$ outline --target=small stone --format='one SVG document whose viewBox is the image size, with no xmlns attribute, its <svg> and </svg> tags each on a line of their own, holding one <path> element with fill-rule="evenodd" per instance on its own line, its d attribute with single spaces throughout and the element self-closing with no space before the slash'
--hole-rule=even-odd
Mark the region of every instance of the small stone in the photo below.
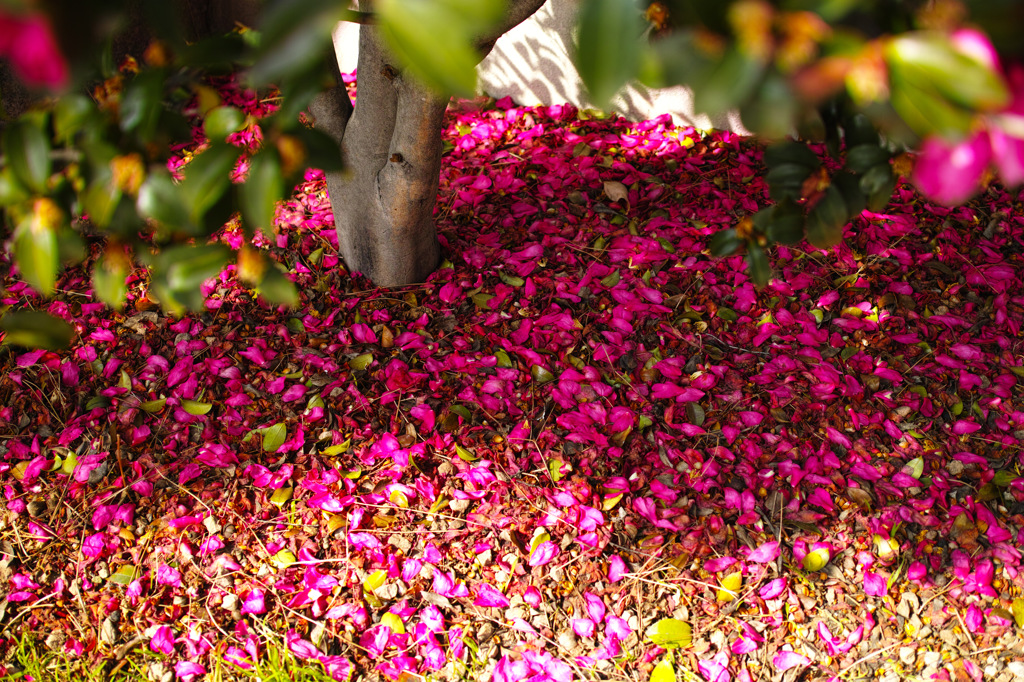
<svg viewBox="0 0 1024 682">
<path fill-rule="evenodd" d="M 237 596 L 233 594 L 229 594 L 224 596 L 221 603 L 222 608 L 229 611 L 233 611 L 238 610 L 239 606 L 239 600 Z"/>
<path fill-rule="evenodd" d="M 910 666 L 916 661 L 916 647 L 907 646 L 899 648 L 899 660 L 906 666 Z"/>
<path fill-rule="evenodd" d="M 1024 679 L 1024 662 L 1018 661 L 1014 661 L 1007 663 L 1006 669 L 1013 675 L 1015 679 Z"/>
<path fill-rule="evenodd" d="M 922 654 L 922 660 L 925 666 L 929 666 L 936 667 L 941 661 L 942 657 L 940 652 L 932 651 L 927 651 Z"/>
<path fill-rule="evenodd" d="M 119 628 L 115 620 L 111 617 L 107 617 L 102 624 L 99 638 L 101 642 L 110 645 L 112 645 L 116 643 L 120 637 Z"/>
</svg>

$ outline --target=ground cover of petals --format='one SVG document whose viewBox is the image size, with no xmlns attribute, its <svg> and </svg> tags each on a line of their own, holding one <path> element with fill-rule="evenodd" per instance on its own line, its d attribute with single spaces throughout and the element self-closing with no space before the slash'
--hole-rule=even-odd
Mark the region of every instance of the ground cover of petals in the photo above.
<svg viewBox="0 0 1024 682">
<path fill-rule="evenodd" d="M 50 310 L 75 325 L 73 348 L 60 352 L 5 347 L 0 385 L 0 464 L 5 506 L 0 523 L 4 664 L 17 673 L 16 645 L 31 631 L 53 652 L 117 669 L 134 656 L 152 680 L 232 679 L 282 645 L 336 679 L 648 680 L 1020 679 L 1021 667 L 1024 383 L 1024 213 L 1015 194 L 994 186 L 965 208 L 938 208 L 901 184 L 884 214 L 863 214 L 832 253 L 801 246 L 774 249 L 775 281 L 760 291 L 748 281 L 741 258 L 714 259 L 705 251 L 710 236 L 767 203 L 759 145 L 731 134 L 673 126 L 667 117 L 641 123 L 592 117 L 569 106 L 523 108 L 507 102 L 462 102 L 448 114 L 437 219 L 447 261 L 424 285 L 382 291 L 343 270 L 321 173 L 312 170 L 278 214 L 277 233 L 255 243 L 285 265 L 302 293 L 296 310 L 271 308 L 227 272 L 205 285 L 206 310 L 178 318 L 166 317 L 145 295 L 145 275 L 137 272 L 123 313 L 93 301 L 84 269 L 67 272 L 55 300 L 41 300 L 13 276 L 6 277 L 3 305 Z M 243 239 L 231 225 L 219 237 L 237 248 Z"/>
</svg>

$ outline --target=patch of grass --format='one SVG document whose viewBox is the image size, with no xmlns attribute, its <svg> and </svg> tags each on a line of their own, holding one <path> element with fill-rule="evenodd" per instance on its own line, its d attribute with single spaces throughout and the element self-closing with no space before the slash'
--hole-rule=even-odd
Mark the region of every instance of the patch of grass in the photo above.
<svg viewBox="0 0 1024 682">
<path fill-rule="evenodd" d="M 87 659 L 70 656 L 64 652 L 50 650 L 32 633 L 24 633 L 17 645 L 6 674 L 0 678 L 0 682 L 70 682 L 74 681 L 91 682 L 116 682 L 141 679 L 142 670 L 136 669 L 109 676 L 103 662 L 91 665 Z M 129 662 L 124 667 L 136 667 L 134 663 Z"/>
<path fill-rule="evenodd" d="M 154 664 L 166 666 L 168 672 L 173 667 L 163 662 L 164 657 L 153 653 L 144 647 L 135 647 L 125 659 L 116 663 L 108 659 L 98 660 L 71 656 L 64 652 L 50 650 L 32 633 L 24 633 L 8 664 L 8 672 L 0 677 L 0 682 L 138 682 L 151 679 L 150 669 Z M 211 668 L 204 679 L 208 682 L 335 682 L 318 661 L 305 661 L 298 659 L 284 647 L 283 641 L 266 643 L 262 660 L 246 670 L 230 663 L 215 655 L 207 665 Z"/>
</svg>

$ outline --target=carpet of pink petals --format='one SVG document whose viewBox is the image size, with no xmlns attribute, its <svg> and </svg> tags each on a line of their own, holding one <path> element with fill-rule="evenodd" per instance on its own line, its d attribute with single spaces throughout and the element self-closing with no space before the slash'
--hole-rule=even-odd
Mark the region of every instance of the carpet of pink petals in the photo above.
<svg viewBox="0 0 1024 682">
<path fill-rule="evenodd" d="M 712 682 L 845 677 L 887 668 L 900 676 L 982 680 L 984 668 L 1018 656 L 1024 508 L 1021 440 L 1024 435 L 1024 212 L 1015 194 L 994 186 L 964 208 L 940 208 L 901 184 L 885 213 L 866 213 L 846 229 L 846 243 L 828 253 L 801 246 L 773 249 L 775 279 L 761 291 L 749 283 L 741 256 L 715 260 L 705 251 L 710 237 L 768 202 L 759 145 L 726 132 L 702 133 L 661 118 L 640 123 L 583 115 L 571 106 L 520 108 L 507 101 L 461 103 L 448 114 L 437 216 L 446 262 L 425 284 L 382 291 L 342 267 L 322 174 L 313 170 L 279 210 L 277 232 L 255 242 L 287 266 L 302 295 L 294 311 L 265 305 L 228 270 L 205 286 L 206 310 L 174 319 L 151 307 L 139 269 L 123 313 L 93 301 L 84 269 L 68 270 L 51 301 L 9 275 L 2 305 L 47 310 L 73 323 L 78 335 L 66 352 L 8 348 L 0 377 L 0 577 L 7 666 L 19 632 L 31 630 L 71 657 L 118 660 L 139 646 L 185 681 L 250 665 L 282 642 L 298 658 L 319 660 L 334 679 L 458 678 L 516 680 L 646 679 L 666 653 L 647 638 L 647 628 L 670 616 L 693 626 L 693 643 L 673 654 L 676 667 Z M 238 248 L 244 236 L 230 225 L 218 238 Z"/>
</svg>

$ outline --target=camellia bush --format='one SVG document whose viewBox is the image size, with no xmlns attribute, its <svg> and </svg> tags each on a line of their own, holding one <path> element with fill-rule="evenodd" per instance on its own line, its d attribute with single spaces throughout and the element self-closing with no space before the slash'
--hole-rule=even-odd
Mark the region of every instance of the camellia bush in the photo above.
<svg viewBox="0 0 1024 682">
<path fill-rule="evenodd" d="M 115 2 L 91 3 L 87 10 L 68 4 L 5 3 L 0 11 L 0 51 L 25 90 L 2 93 L 9 116 L 3 129 L 0 203 L 21 277 L 43 296 L 53 292 L 62 265 L 84 259 L 87 241 L 105 240 L 92 272 L 95 297 L 112 306 L 122 305 L 133 262 L 148 266 L 152 298 L 171 312 L 200 307 L 200 285 L 236 259 L 238 275 L 272 303 L 293 304 L 298 298 L 291 281 L 257 249 L 245 246 L 236 253 L 208 237 L 234 220 L 249 237 L 272 226 L 276 204 L 309 166 L 324 169 L 346 266 L 387 287 L 421 281 L 438 265 L 440 252 L 432 217 L 440 164 L 440 122 L 451 95 L 472 96 L 476 64 L 499 36 L 532 14 L 544 0 L 363 0 L 357 10 L 334 0 L 267 3 L 226 35 L 182 20 L 255 4 L 223 2 L 144 3 L 143 10 Z M 805 239 L 824 250 L 837 244 L 854 216 L 885 208 L 899 175 L 908 174 L 925 194 L 948 205 L 964 202 L 995 176 L 1012 186 L 1024 179 L 1024 70 L 1011 60 L 1022 11 L 1005 2 L 837 2 L 742 0 L 721 3 L 590 0 L 580 3 L 576 62 L 593 100 L 608 107 L 623 84 L 635 79 L 655 87 L 689 85 L 699 112 L 738 110 L 745 125 L 770 143 L 763 158 L 772 204 L 717 234 L 710 247 L 718 256 L 744 251 L 752 279 L 763 284 L 772 276 L 768 248 Z M 2 323 L 8 343 L 54 347 L 67 342 L 73 330 L 43 312 L 6 311 Z M 354 107 L 332 64 L 331 30 L 338 20 L 361 23 L 358 105 Z M 241 79 L 251 94 L 274 104 L 258 124 L 215 86 L 226 79 Z M 190 141 L 198 120 L 204 145 L 183 167 L 169 163 L 174 151 Z"/>
</svg>

